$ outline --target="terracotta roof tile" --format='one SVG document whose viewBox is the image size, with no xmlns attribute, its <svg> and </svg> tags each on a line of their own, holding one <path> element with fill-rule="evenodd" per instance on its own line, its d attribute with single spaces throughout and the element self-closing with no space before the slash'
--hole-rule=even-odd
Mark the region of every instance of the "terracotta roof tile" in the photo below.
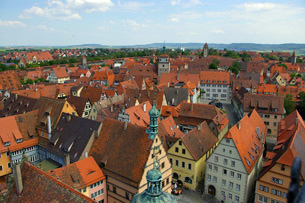
<svg viewBox="0 0 305 203">
<path fill-rule="evenodd" d="M 145 132 L 147 127 L 143 127 L 131 124 L 127 124 L 126 131 L 123 127 L 125 123 L 120 121 L 106 118 L 103 123 L 102 130 L 98 138 L 97 137 L 92 146 L 89 154 L 95 159 L 100 166 L 102 162 L 106 165 L 103 170 L 106 174 L 117 175 L 119 179 L 123 179 L 129 184 L 137 188 L 144 173 L 144 167 L 148 159 L 149 154 L 149 150 L 151 146 L 153 141 L 149 139 L 147 134 Z"/>
<path fill-rule="evenodd" d="M 48 171 L 48 174 L 54 177 L 55 178 L 57 178 L 64 183 L 76 189 L 82 189 L 91 185 L 101 180 L 102 180 L 106 179 L 104 174 L 93 158 L 94 157 L 90 157 L 83 159 L 66 166 Z"/>
<path fill-rule="evenodd" d="M 23 188 L 21 195 L 16 194 L 16 188 L 15 184 L 10 192 L 8 197 L 7 202 L 13 202 L 17 203 L 28 202 L 68 202 L 66 203 L 75 202 L 95 202 L 95 201 L 84 195 L 76 190 L 44 172 L 26 162 L 22 164 L 21 169 Z"/>
</svg>

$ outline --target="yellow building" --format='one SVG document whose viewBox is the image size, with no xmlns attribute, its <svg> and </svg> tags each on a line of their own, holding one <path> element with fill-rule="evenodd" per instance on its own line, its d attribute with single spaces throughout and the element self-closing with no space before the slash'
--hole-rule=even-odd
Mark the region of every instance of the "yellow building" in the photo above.
<svg viewBox="0 0 305 203">
<path fill-rule="evenodd" d="M 256 203 L 265 202 L 269 202 L 273 203 L 278 202 L 287 202 L 288 194 L 288 190 L 291 179 L 291 168 L 295 157 L 300 156 L 303 166 L 304 164 L 305 135 L 305 126 L 304 122 L 302 118 L 297 111 L 294 111 L 279 123 L 279 130 L 277 140 L 277 144 L 274 148 L 274 152 L 268 152 L 266 157 L 269 159 L 264 165 L 261 173 L 256 182 L 255 201 Z M 300 182 L 302 186 L 304 182 L 305 172 L 303 167 L 300 173 Z"/>
<path fill-rule="evenodd" d="M 9 150 L 10 147 L 22 142 L 23 138 L 19 130 L 14 116 L 10 116 L 8 117 L 4 117 L 0 119 L 0 126 L 1 130 L 0 135 L 1 140 L 0 143 L 0 154 L 1 152 L 0 161 L 0 177 L 11 173 L 12 172 L 10 155 Z"/>
<path fill-rule="evenodd" d="M 208 122 L 203 122 L 183 136 L 179 139 L 175 143 L 168 151 L 168 156 L 172 165 L 173 176 L 173 180 L 183 184 L 186 187 L 192 190 L 195 190 L 199 182 L 204 178 L 206 161 L 212 153 L 216 146 L 219 140 L 210 128 L 207 123 Z"/>
</svg>

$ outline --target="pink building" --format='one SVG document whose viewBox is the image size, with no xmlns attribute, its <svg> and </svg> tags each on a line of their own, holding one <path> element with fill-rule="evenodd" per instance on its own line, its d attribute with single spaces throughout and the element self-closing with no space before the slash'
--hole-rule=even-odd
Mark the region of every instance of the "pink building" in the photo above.
<svg viewBox="0 0 305 203">
<path fill-rule="evenodd" d="M 99 203 L 107 203 L 107 198 L 106 179 L 104 174 L 95 161 L 91 156 L 87 158 L 63 167 L 49 171 L 48 171 L 51 176 L 55 177 L 64 183 L 68 185 L 94 200 Z"/>
</svg>

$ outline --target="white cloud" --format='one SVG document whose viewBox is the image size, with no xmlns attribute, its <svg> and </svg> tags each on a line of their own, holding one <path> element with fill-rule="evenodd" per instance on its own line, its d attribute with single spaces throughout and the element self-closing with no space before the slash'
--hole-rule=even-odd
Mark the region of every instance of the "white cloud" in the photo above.
<svg viewBox="0 0 305 203">
<path fill-rule="evenodd" d="M 119 0 L 118 3 L 118 7 L 119 5 L 120 9 L 129 10 L 139 10 L 144 8 L 151 7 L 155 5 L 153 2 L 143 2 L 131 1 L 123 3 L 122 4 Z"/>
<path fill-rule="evenodd" d="M 181 21 L 177 18 L 173 17 L 172 18 L 171 17 L 169 21 L 174 22 L 179 22 Z"/>
<path fill-rule="evenodd" d="M 96 29 L 103 30 L 106 28 L 102 26 L 100 26 Z"/>
<path fill-rule="evenodd" d="M 182 0 L 171 0 L 171 3 L 174 7 L 176 5 L 180 5 L 181 1 Z"/>
<path fill-rule="evenodd" d="M 218 29 L 214 30 L 213 30 L 210 32 L 217 34 L 222 34 L 226 33 L 222 30 Z"/>
<path fill-rule="evenodd" d="M 144 28 L 148 26 L 145 24 L 141 24 L 136 22 L 136 21 L 128 19 L 129 20 L 124 20 L 121 22 L 125 25 L 122 26 L 129 28 L 136 29 Z"/>
<path fill-rule="evenodd" d="M 114 6 L 113 2 L 110 0 L 68 0 L 64 3 L 63 1 L 59 0 L 49 0 L 46 7 L 42 8 L 37 6 L 33 6 L 29 9 L 25 9 L 19 16 L 21 18 L 32 18 L 33 16 L 37 16 L 44 17 L 52 19 L 66 20 L 81 19 L 79 12 L 84 11 L 89 13 L 98 11 L 99 12 L 103 12 L 107 10 L 111 7 Z"/>
<path fill-rule="evenodd" d="M 41 30 L 50 31 L 58 31 L 54 28 L 45 26 L 46 25 L 38 25 L 37 28 Z"/>
<path fill-rule="evenodd" d="M 0 20 L 0 26 L 17 27 L 15 26 L 25 26 L 27 25 L 19 21 L 4 21 Z"/>
<path fill-rule="evenodd" d="M 252 3 L 246 3 L 239 5 L 237 5 L 237 8 L 245 9 L 247 11 L 252 11 L 269 10 L 274 9 L 280 6 L 280 4 L 268 3 L 254 3 L 250 2 Z"/>
<path fill-rule="evenodd" d="M 193 20 L 198 19 L 202 17 L 202 14 L 194 12 L 188 11 L 184 12 L 178 14 L 174 14 L 170 16 L 170 20 L 168 21 L 175 22 L 179 22 L 185 20 L 190 21 L 188 20 Z"/>
</svg>

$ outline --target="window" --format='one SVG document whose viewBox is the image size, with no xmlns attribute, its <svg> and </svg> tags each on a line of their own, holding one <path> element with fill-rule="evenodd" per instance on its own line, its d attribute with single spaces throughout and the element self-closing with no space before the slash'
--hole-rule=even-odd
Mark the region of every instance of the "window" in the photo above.
<svg viewBox="0 0 305 203">
<path fill-rule="evenodd" d="M 233 189 L 233 182 L 229 182 L 229 188 L 232 189 Z"/>
<path fill-rule="evenodd" d="M 212 165 L 210 163 L 208 166 L 209 171 L 210 170 L 212 170 Z"/>
<path fill-rule="evenodd" d="M 223 148 L 223 152 L 225 152 L 225 148 Z"/>
<path fill-rule="evenodd" d="M 214 172 L 218 172 L 218 167 L 216 166 L 214 166 Z"/>
<path fill-rule="evenodd" d="M 179 162 L 180 161 L 176 160 L 176 166 L 179 166 Z"/>
<path fill-rule="evenodd" d="M 274 118 L 277 119 L 277 115 L 274 115 Z"/>
<path fill-rule="evenodd" d="M 162 170 L 165 166 L 165 163 L 163 161 L 161 164 L 161 168 Z"/>
<path fill-rule="evenodd" d="M 217 177 L 214 176 L 213 178 L 213 182 L 216 183 L 217 183 Z"/>
<path fill-rule="evenodd" d="M 116 187 L 113 186 L 113 193 L 116 193 Z"/>
<path fill-rule="evenodd" d="M 8 150 L 6 153 L 7 157 L 11 156 L 10 155 L 10 152 Z"/>
<path fill-rule="evenodd" d="M 266 113 L 265 118 L 270 118 L 270 115 L 267 115 Z"/>
<path fill-rule="evenodd" d="M 228 139 L 226 139 L 226 143 L 230 143 L 230 140 Z"/>
<path fill-rule="evenodd" d="M 4 170 L 3 169 L 2 165 L 0 165 L 0 171 Z"/>
<path fill-rule="evenodd" d="M 169 178 L 167 178 L 166 183 L 167 185 L 169 182 Z"/>
<path fill-rule="evenodd" d="M 182 161 L 182 168 L 185 168 L 185 162 Z"/>
<path fill-rule="evenodd" d="M 234 172 L 232 170 L 230 173 L 230 176 L 234 178 Z"/>
<path fill-rule="evenodd" d="M 230 192 L 228 196 L 229 196 L 229 199 L 232 199 L 232 194 Z"/>
<path fill-rule="evenodd" d="M 211 175 L 207 175 L 208 182 L 209 181 L 211 181 Z"/>
<path fill-rule="evenodd" d="M 184 149 L 182 149 L 182 154 L 185 154 L 186 152 L 186 150 Z"/>
<path fill-rule="evenodd" d="M 240 191 L 240 185 L 238 184 L 236 184 L 236 191 Z"/>
<path fill-rule="evenodd" d="M 232 150 L 229 150 L 229 154 L 232 154 Z"/>
<path fill-rule="evenodd" d="M 240 180 L 241 178 L 241 174 L 239 172 L 237 175 L 237 179 Z"/>
<path fill-rule="evenodd" d="M 235 199 L 238 203 L 239 201 L 239 196 L 235 196 Z"/>
<path fill-rule="evenodd" d="M 227 175 L 227 170 L 225 169 L 223 169 L 223 174 L 226 175 Z"/>
<path fill-rule="evenodd" d="M 192 164 L 189 163 L 188 165 L 188 169 L 191 170 L 192 170 Z"/>
<path fill-rule="evenodd" d="M 226 159 L 224 159 L 224 165 L 227 165 L 228 160 Z"/>
<path fill-rule="evenodd" d="M 258 195 L 258 201 L 261 202 L 263 201 L 263 197 L 260 195 Z"/>
<path fill-rule="evenodd" d="M 222 179 L 222 186 L 226 186 L 226 180 Z"/>
<path fill-rule="evenodd" d="M 182 141 L 180 139 L 179 141 L 179 145 L 181 146 L 182 145 Z"/>
<path fill-rule="evenodd" d="M 283 192 L 283 197 L 286 198 L 287 198 L 287 193 L 285 192 Z"/>
<path fill-rule="evenodd" d="M 171 164 L 172 164 L 172 158 L 169 159 Z"/>
<path fill-rule="evenodd" d="M 279 184 L 283 185 L 281 184 L 283 184 L 283 180 L 273 177 L 272 178 L 272 182 Z"/>
<path fill-rule="evenodd" d="M 175 149 L 175 152 L 179 152 L 179 148 L 177 146 Z"/>
<path fill-rule="evenodd" d="M 275 123 L 274 121 L 273 126 L 275 126 L 276 128 L 277 124 L 276 121 Z"/>
<path fill-rule="evenodd" d="M 214 159 L 215 162 L 218 162 L 218 156 L 215 156 Z"/>
<path fill-rule="evenodd" d="M 8 168 L 11 168 L 11 163 L 8 163 Z"/>
<path fill-rule="evenodd" d="M 87 187 L 83 188 L 83 193 L 86 192 L 86 188 Z"/>
<path fill-rule="evenodd" d="M 234 167 L 235 167 L 235 161 L 231 161 L 231 166 Z"/>
<path fill-rule="evenodd" d="M 162 181 L 162 189 L 164 186 L 164 181 Z"/>
</svg>

